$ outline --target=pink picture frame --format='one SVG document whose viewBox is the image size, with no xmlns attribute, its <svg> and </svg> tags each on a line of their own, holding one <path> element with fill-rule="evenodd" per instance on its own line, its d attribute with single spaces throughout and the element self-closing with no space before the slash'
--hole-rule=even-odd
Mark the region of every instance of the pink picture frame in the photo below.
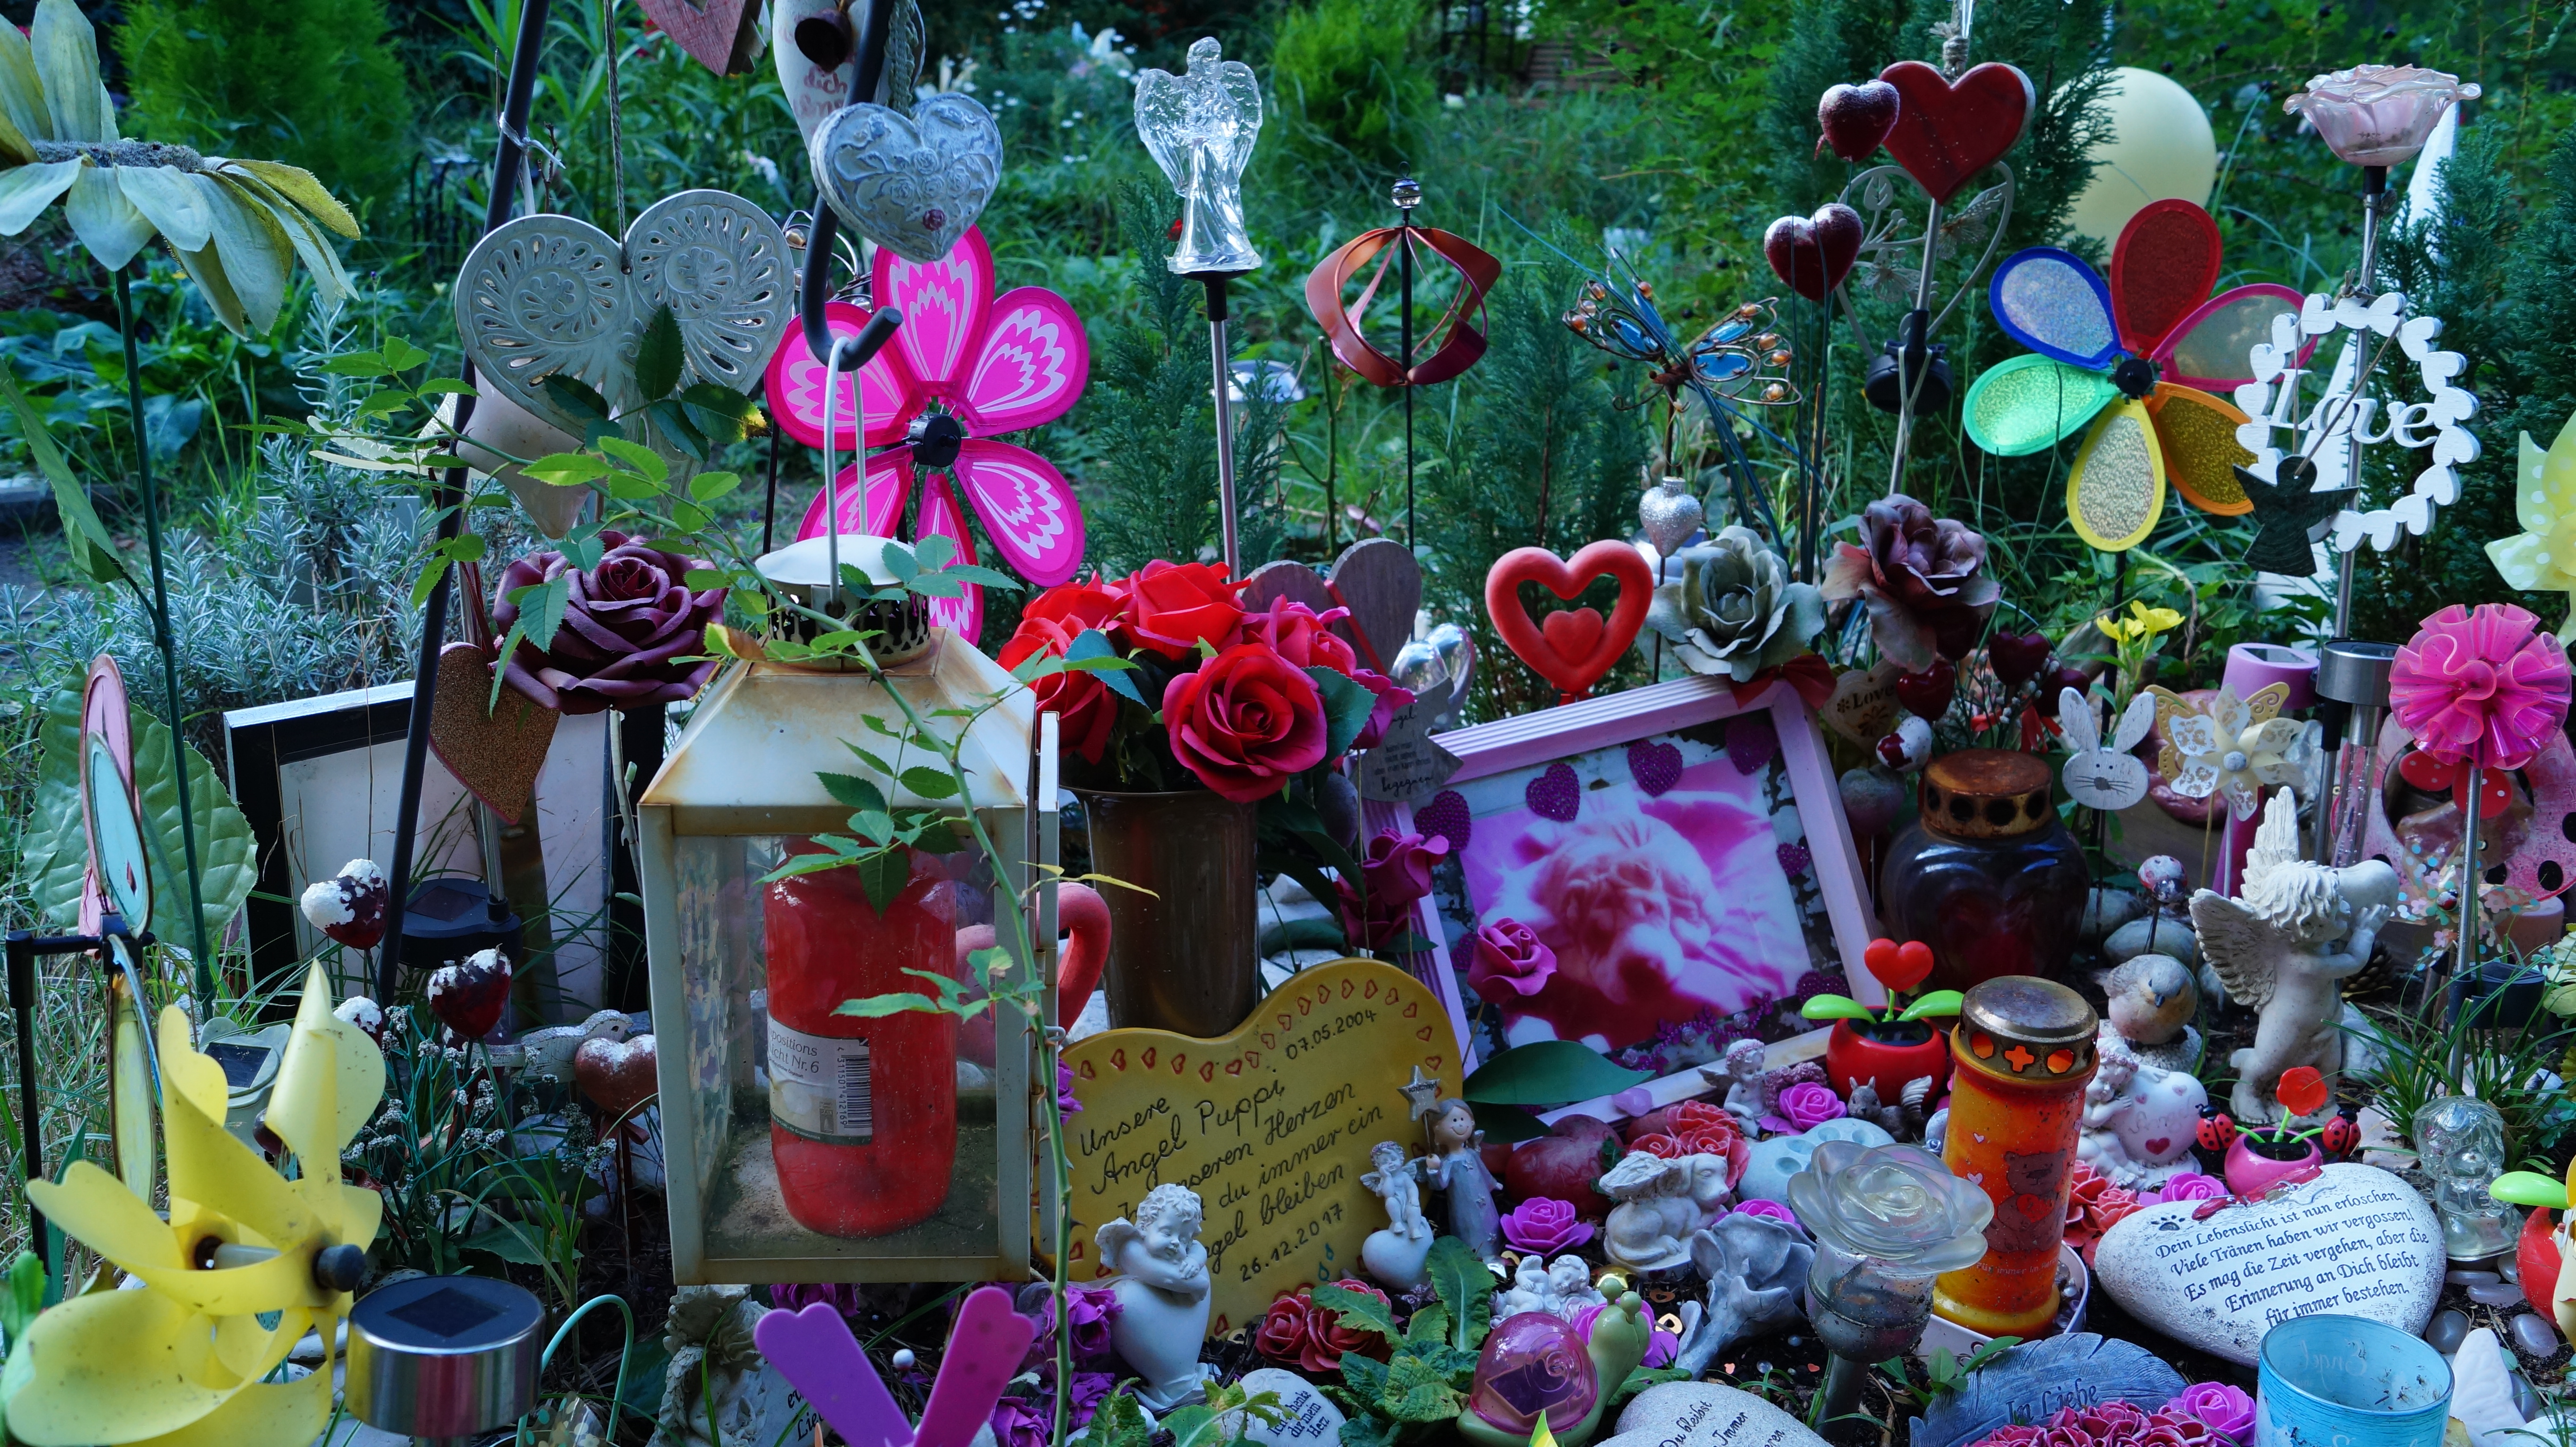
<svg viewBox="0 0 2576 1447">
<path fill-rule="evenodd" d="M 1438 886 L 1417 907 L 1416 928 L 1432 947 L 1410 961 L 1448 1008 L 1463 1062 L 1472 1071 L 1481 1056 L 1476 1018 L 1484 1010 L 1489 1038 L 1501 1013 L 1466 988 L 1473 926 L 1517 898 L 1497 857 L 1560 860 L 1570 847 L 1633 855 L 1699 855 L 1705 875 L 1684 856 L 1667 872 L 1682 907 L 1721 912 L 1748 898 L 1766 899 L 1776 932 L 1779 899 L 1794 900 L 1795 958 L 1775 947 L 1734 961 L 1741 975 L 1685 958 L 1692 946 L 1674 946 L 1659 968 L 1675 985 L 1665 1002 L 1694 999 L 1679 987 L 1709 990 L 1714 968 L 1720 1000 L 1789 992 L 1774 986 L 1811 970 L 1841 970 L 1857 1000 L 1882 1005 L 1885 992 L 1859 963 L 1879 930 L 1818 722 L 1795 689 L 1778 682 L 1740 701 L 1723 680 L 1689 677 L 1437 735 L 1461 766 L 1440 790 L 1414 803 L 1368 805 L 1366 837 L 1385 830 L 1449 836 L 1465 819 L 1466 842 L 1455 841 Z M 1694 797 L 1725 804 L 1732 793 L 1734 822 L 1715 832 L 1692 823 Z M 1778 842 L 1746 834 L 1747 795 L 1760 797 Z M 1547 1025 L 1560 1038 L 1583 1038 L 1580 1011 Z M 1719 922 L 1733 944 L 1758 944 L 1732 916 Z M 1544 812 L 1545 824 L 1530 822 L 1509 791 L 1522 778 L 1528 813 Z M 1631 852 L 1622 841 L 1648 834 L 1656 842 Z M 1545 1031 L 1521 1022 L 1510 1030 L 1547 1038 Z M 1640 963 L 1630 949 L 1620 968 L 1633 972 Z M 1777 748 L 1764 752 L 1764 722 Z"/>
</svg>

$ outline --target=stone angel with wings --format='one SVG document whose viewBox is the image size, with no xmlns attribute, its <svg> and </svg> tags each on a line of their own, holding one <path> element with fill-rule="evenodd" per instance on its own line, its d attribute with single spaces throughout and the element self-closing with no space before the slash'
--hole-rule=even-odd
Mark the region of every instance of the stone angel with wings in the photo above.
<svg viewBox="0 0 2576 1447">
<path fill-rule="evenodd" d="M 2341 981 L 2363 968 L 2398 899 L 2398 876 L 2385 861 L 2373 860 L 2340 869 L 2301 859 L 2294 796 L 2284 787 L 2270 800 L 2247 859 L 2240 897 L 2232 899 L 2203 888 L 2189 906 L 2202 952 L 2222 980 L 2230 998 L 2259 1012 L 2254 1042 L 2230 1057 L 2239 1078 L 2230 1101 L 2232 1113 L 2241 1123 L 2272 1123 L 2285 1114 L 2274 1093 L 2283 1071 L 2305 1065 L 2331 1078 L 2341 1067 Z"/>
</svg>

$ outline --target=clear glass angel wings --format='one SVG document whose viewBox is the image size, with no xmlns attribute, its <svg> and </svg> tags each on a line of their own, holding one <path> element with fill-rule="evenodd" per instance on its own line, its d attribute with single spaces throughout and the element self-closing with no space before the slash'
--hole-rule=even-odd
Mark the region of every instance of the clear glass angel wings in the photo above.
<svg viewBox="0 0 2576 1447">
<path fill-rule="evenodd" d="M 1239 273 L 1255 270 L 1264 262 L 1246 232 L 1240 193 L 1241 177 L 1263 122 L 1259 83 L 1248 64 L 1223 59 L 1219 41 L 1204 36 L 1191 46 L 1184 76 L 1153 68 L 1139 73 L 1135 89 L 1135 119 L 1140 138 L 1186 204 L 1178 250 L 1166 264 L 1176 274 Z"/>
</svg>

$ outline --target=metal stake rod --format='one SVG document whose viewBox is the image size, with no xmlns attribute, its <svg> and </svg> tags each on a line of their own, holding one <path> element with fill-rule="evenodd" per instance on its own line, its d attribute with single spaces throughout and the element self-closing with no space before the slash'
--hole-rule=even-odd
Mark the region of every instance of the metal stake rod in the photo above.
<svg viewBox="0 0 2576 1447">
<path fill-rule="evenodd" d="M 2356 286 L 2358 295 L 2366 304 L 2374 295 L 2380 231 L 2388 203 L 2386 166 L 2369 166 L 2364 168 L 2364 225 Z M 2332 636 L 2337 639 L 2349 638 L 2349 624 L 2357 547 L 2340 553 L 2338 560 Z M 2361 448 L 2357 426 L 2346 435 L 2347 461 L 2346 482 L 2357 487 L 2361 482 Z M 2356 396 L 2367 378 L 2357 374 L 2353 383 Z"/>
<path fill-rule="evenodd" d="M 1928 335 L 1932 321 L 1930 305 L 1934 290 L 1934 266 L 1943 205 L 1934 200 L 1927 211 L 1927 227 L 1914 310 L 1900 321 L 1898 342 L 1899 396 L 1898 431 L 1893 445 L 1889 491 L 1892 495 L 1902 490 L 1903 474 L 1908 455 L 1917 392 L 1931 365 Z"/>
<path fill-rule="evenodd" d="M 210 950 L 204 924 L 198 845 L 195 835 L 184 729 L 184 708 L 180 692 L 167 601 L 165 558 L 143 401 L 135 328 L 127 268 L 118 268 L 112 277 L 123 349 L 128 397 L 137 455 L 137 483 L 144 515 L 152 575 L 154 635 L 162 663 L 190 909 L 190 941 L 193 949 L 195 1012 L 201 1020 L 213 1009 L 215 987 Z"/>
<path fill-rule="evenodd" d="M 391 869 L 392 902 L 379 954 L 378 999 L 390 1005 L 398 982 L 431 718 L 434 709 L 438 657 L 444 645 L 450 589 L 444 574 L 426 601 L 407 732 Z M 551 0 L 523 0 L 508 80 L 483 232 L 487 233 L 508 219 L 524 158 L 524 137 Z M 463 524 L 465 468 L 443 470 L 433 489 L 432 504 L 440 543 L 456 539 Z M 476 397 L 469 391 L 458 396 L 454 426 L 461 431 L 469 422 Z M 475 380 L 468 362 L 462 376 L 469 385 Z"/>
<path fill-rule="evenodd" d="M 1206 290 L 1213 378 L 1222 552 L 1230 579 L 1242 577 L 1238 532 L 1237 487 L 1230 386 L 1226 299 L 1227 273 L 1204 273 L 1199 276 Z"/>
<path fill-rule="evenodd" d="M 1399 211 L 1398 246 L 1401 363 L 1403 370 L 1406 544 L 1409 549 L 1415 546 L 1415 438 L 1413 361 L 1414 337 L 1413 293 L 1414 273 L 1410 236 L 1412 211 L 1420 204 L 1421 190 L 1418 182 L 1409 177 L 1396 180 L 1391 189 L 1391 200 Z"/>
</svg>

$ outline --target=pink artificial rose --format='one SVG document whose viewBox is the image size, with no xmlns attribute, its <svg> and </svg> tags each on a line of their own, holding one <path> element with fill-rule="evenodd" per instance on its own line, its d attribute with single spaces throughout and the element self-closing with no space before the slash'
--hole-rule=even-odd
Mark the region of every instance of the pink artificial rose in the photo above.
<svg viewBox="0 0 2576 1447">
<path fill-rule="evenodd" d="M 2366 64 L 2311 78 L 2304 90 L 2286 99 L 2284 112 L 2304 115 L 2338 157 L 2348 164 L 2385 167 L 2402 164 L 2420 153 L 2440 119 L 2456 100 L 2475 99 L 2482 93 L 2478 84 L 2461 85 L 2455 75 L 2410 65 L 2390 66 Z"/>
<path fill-rule="evenodd" d="M 2168 1178 L 2159 1191 L 2144 1193 L 2140 1199 L 2149 1204 L 2179 1201 L 2197 1201 L 2223 1198 L 2231 1193 L 2222 1179 L 2197 1172 L 2184 1172 Z"/>
<path fill-rule="evenodd" d="M 1512 1211 L 1501 1218 L 1501 1228 L 1506 1241 L 1519 1251 L 1551 1255 L 1583 1245 L 1593 1237 L 1595 1228 L 1578 1220 L 1575 1206 L 1571 1202 L 1543 1197 L 1524 1198 Z"/>
<path fill-rule="evenodd" d="M 1360 668 L 1349 672 L 1352 678 L 1371 691 L 1375 699 L 1369 719 L 1351 745 L 1356 751 L 1375 748 L 1383 739 L 1396 714 L 1413 702 L 1416 696 L 1412 691 L 1371 670 Z"/>
<path fill-rule="evenodd" d="M 1754 1199 L 1741 1202 L 1734 1208 L 1737 1214 L 1757 1216 L 1781 1221 L 1794 1228 L 1802 1229 L 1792 1209 L 1783 1203 L 1766 1199 Z"/>
<path fill-rule="evenodd" d="M 1349 609 L 1340 606 L 1319 613 L 1306 604 L 1283 597 L 1273 601 L 1269 611 L 1244 615 L 1244 637 L 1267 642 L 1283 657 L 1300 667 L 1321 666 L 1352 676 L 1357 666 L 1357 656 L 1351 645 L 1331 630 L 1331 625 L 1349 619 Z"/>
<path fill-rule="evenodd" d="M 1479 927 L 1468 975 L 1469 988 L 1489 1002 L 1499 1005 L 1536 995 L 1556 973 L 1556 956 L 1527 925 L 1505 917 Z"/>
<path fill-rule="evenodd" d="M 2241 1388 L 2218 1382 L 2201 1382 L 2190 1386 L 2163 1408 L 2164 1415 L 2189 1417 L 2205 1425 L 2215 1435 L 2240 1446 L 2252 1438 L 2254 1431 L 2254 1402 Z"/>
<path fill-rule="evenodd" d="M 1789 1085 L 1777 1098 L 1777 1109 L 1788 1131 L 1801 1133 L 1823 1122 L 1846 1117 L 1847 1109 L 1841 1098 L 1827 1085 L 1810 1082 Z"/>
<path fill-rule="evenodd" d="M 1365 897 L 1346 880 L 1336 880 L 1342 918 L 1349 938 L 1375 950 L 1401 938 L 1413 923 L 1413 906 L 1430 893 L 1432 869 L 1450 850 L 1445 837 L 1385 831 L 1373 838 L 1360 866 Z"/>
</svg>

